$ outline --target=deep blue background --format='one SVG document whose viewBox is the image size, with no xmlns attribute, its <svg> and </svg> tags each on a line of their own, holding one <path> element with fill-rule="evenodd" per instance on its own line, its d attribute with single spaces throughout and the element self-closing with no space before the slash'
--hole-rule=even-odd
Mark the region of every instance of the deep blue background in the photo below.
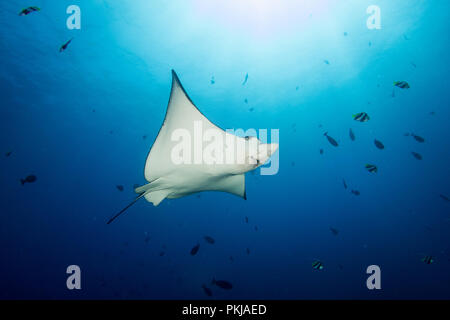
<svg viewBox="0 0 450 320">
<path fill-rule="evenodd" d="M 35 1 L 0 1 L 0 298 L 93 298 L 162 299 L 207 298 L 200 286 L 215 277 L 234 283 L 231 292 L 212 287 L 215 299 L 349 299 L 450 298 L 449 205 L 438 194 L 450 195 L 449 146 L 449 2 L 444 0 L 312 1 L 133 1 Z M 163 120 L 170 90 L 172 68 L 176 70 L 190 97 L 205 115 L 222 128 L 280 128 L 280 172 L 273 176 L 247 175 L 247 201 L 226 193 L 206 193 L 162 202 L 159 208 L 141 200 L 116 222 L 106 226 L 107 219 L 134 198 L 132 185 L 145 183 L 143 172 L 146 156 Z M 78 264 L 82 270 L 82 291 L 68 291 L 65 286 L 67 265 Z M 382 291 L 370 291 L 365 287 L 367 265 L 378 264 L 382 272 Z M 81 6 L 82 30 L 66 29 L 66 8 L 73 3 Z M 366 8 L 375 3 L 382 9 L 382 30 L 368 30 Z M 21 18 L 16 14 L 28 5 L 40 5 L 41 11 Z M 352 114 L 364 111 L 372 118 L 367 124 L 353 121 Z M 412 89 L 391 91 L 395 80 L 408 80 Z M 37 182 L 22 186 L 19 180 L 31 173 L 37 174 Z M 338 149 L 331 146 L 322 134 L 326 131 L 340 143 Z M 378 164 L 379 172 L 371 175 L 363 168 L 366 163 Z M 407 131 L 425 137 L 423 145 L 404 135 Z M 321 271 L 313 270 L 310 263 L 319 258 L 326 267 Z M 420 261 L 424 255 L 434 255 L 436 262 L 428 266 Z M 377 150 L 372 142 L 375 138 L 385 143 L 385 150 Z M 74 37 L 66 52 L 58 53 L 61 44 Z M 202 244 L 196 257 L 188 253 L 196 243 Z M 201 238 L 210 234 L 217 242 L 211 246 Z M 411 150 L 424 155 L 421 162 L 412 157 Z M 351 127 L 357 138 L 353 143 L 347 135 Z M 359 198 L 350 193 L 350 188 L 361 191 Z M 336 237 L 330 232 L 330 226 L 340 230 Z M 246 85 L 242 85 L 246 72 L 250 75 Z M 349 189 L 343 189 L 342 179 L 346 179 Z M 126 186 L 123 192 L 116 190 L 118 184 Z M 152 238 L 146 244 L 146 232 Z"/>
</svg>

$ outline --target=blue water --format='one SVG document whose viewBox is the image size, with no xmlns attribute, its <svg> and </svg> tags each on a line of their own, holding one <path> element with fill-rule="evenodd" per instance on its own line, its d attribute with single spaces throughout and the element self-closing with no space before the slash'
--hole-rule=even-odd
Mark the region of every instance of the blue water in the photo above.
<svg viewBox="0 0 450 320">
<path fill-rule="evenodd" d="M 261 1 L 52 1 L 0 1 L 0 185 L 0 298 L 86 299 L 434 299 L 450 299 L 450 203 L 438 195 L 450 196 L 449 145 L 449 2 L 436 0 Z M 143 173 L 146 156 L 161 126 L 170 92 L 171 69 L 175 70 L 192 100 L 211 121 L 223 128 L 280 129 L 279 173 L 268 176 L 246 174 L 247 201 L 227 193 L 207 192 L 173 200 L 165 200 L 157 207 L 141 199 L 114 223 L 106 226 L 106 221 L 134 198 L 133 185 L 146 183 Z M 373 263 L 381 268 L 381 290 L 366 289 L 366 268 Z M 73 264 L 81 267 L 81 290 L 66 289 L 66 267 Z M 73 3 L 81 8 L 81 30 L 68 30 L 66 8 Z M 368 30 L 366 7 L 374 4 L 381 8 L 381 29 Z M 210 284 L 213 277 L 233 283 L 233 289 L 227 291 Z M 30 5 L 40 6 L 42 11 L 19 17 L 17 12 Z M 363 124 L 352 119 L 353 113 L 367 112 L 371 119 Z M 405 90 L 394 88 L 393 81 L 406 80 L 412 88 Z M 363 167 L 367 163 L 377 164 L 379 173 L 371 174 Z M 20 180 L 33 173 L 38 181 L 21 185 Z M 422 144 L 403 134 L 412 132 L 426 139 Z M 324 136 L 325 131 L 340 143 L 334 148 Z M 324 270 L 314 270 L 311 265 L 314 260 L 322 261 Z M 428 254 L 436 260 L 429 266 L 420 260 Z M 211 298 L 202 291 L 202 283 L 214 290 Z M 374 147 L 374 138 L 384 142 L 384 151 Z M 73 37 L 66 51 L 59 53 L 60 46 Z M 202 239 L 207 234 L 216 240 L 211 246 Z M 198 255 L 190 255 L 191 248 L 200 242 Z M 351 127 L 357 139 L 351 142 L 348 132 Z M 423 160 L 414 159 L 412 151 L 422 154 Z M 329 227 L 340 231 L 334 236 Z M 115 185 L 125 186 L 122 193 Z M 361 191 L 358 197 L 351 190 Z"/>
</svg>

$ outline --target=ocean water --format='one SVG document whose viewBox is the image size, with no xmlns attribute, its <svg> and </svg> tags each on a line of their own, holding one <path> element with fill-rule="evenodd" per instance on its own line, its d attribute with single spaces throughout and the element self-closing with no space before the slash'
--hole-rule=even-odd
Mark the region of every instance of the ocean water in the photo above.
<svg viewBox="0 0 450 320">
<path fill-rule="evenodd" d="M 449 132 L 449 2 L 409 0 L 223 1 L 79 1 L 0 1 L 0 271 L 0 299 L 450 299 L 450 209 Z M 223 128 L 279 129 L 279 171 L 273 175 L 261 175 L 259 169 L 246 175 L 247 201 L 228 193 L 206 192 L 163 202 L 157 207 L 142 199 L 109 226 L 107 220 L 136 197 L 132 185 L 146 183 L 143 173 L 146 157 L 163 121 L 170 93 L 172 68 L 176 72 L 193 102 L 212 122 Z M 81 270 L 81 290 L 68 290 L 66 268 L 77 264 Z M 381 270 L 381 290 L 368 290 L 366 268 L 376 264 Z M 69 30 L 66 24 L 68 6 L 75 4 L 81 9 L 81 29 Z M 381 29 L 368 29 L 369 5 L 380 7 Z M 214 278 L 229 281 L 234 287 L 227 291 L 211 283 Z M 42 10 L 20 17 L 18 11 L 33 4 Z M 371 118 L 366 122 L 354 121 L 352 115 L 365 111 Z M 410 89 L 394 88 L 393 81 L 408 81 Z M 368 173 L 364 164 L 377 164 L 378 173 Z M 35 182 L 20 184 L 30 173 L 38 177 Z M 324 135 L 325 131 L 340 144 L 332 147 Z M 426 140 L 422 144 L 404 133 L 419 135 Z M 321 260 L 324 270 L 314 270 L 312 262 Z M 374 138 L 385 144 L 383 151 L 375 147 Z M 73 38 L 65 51 L 59 52 L 60 45 Z M 212 298 L 204 294 L 203 284 L 213 291 Z M 189 254 L 194 245 L 201 244 L 197 255 Z M 432 255 L 434 262 L 426 265 L 421 259 Z M 206 243 L 204 236 L 214 237 L 215 244 Z M 349 139 L 349 128 L 355 133 L 355 142 Z M 411 152 L 422 154 L 422 160 L 415 159 Z"/>
</svg>

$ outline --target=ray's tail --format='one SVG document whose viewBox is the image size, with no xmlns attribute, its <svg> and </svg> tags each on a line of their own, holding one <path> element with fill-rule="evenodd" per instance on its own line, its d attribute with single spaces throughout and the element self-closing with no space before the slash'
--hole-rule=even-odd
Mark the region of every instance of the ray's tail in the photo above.
<svg viewBox="0 0 450 320">
<path fill-rule="evenodd" d="M 116 214 L 111 218 L 109 219 L 110 220 L 106 223 L 109 224 L 115 220 L 117 218 L 129 208 L 134 204 L 147 193 L 145 192 L 143 192 L 138 196 L 130 203 L 124 208 L 119 212 Z"/>
</svg>

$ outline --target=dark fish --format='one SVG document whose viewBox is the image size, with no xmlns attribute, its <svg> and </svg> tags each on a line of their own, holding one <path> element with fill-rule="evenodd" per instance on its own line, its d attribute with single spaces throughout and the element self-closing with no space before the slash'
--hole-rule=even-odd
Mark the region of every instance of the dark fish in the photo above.
<svg viewBox="0 0 450 320">
<path fill-rule="evenodd" d="M 6 152 L 5 155 L 7 157 L 9 157 L 12 153 L 12 151 L 8 151 L 10 152 Z"/>
<path fill-rule="evenodd" d="M 291 166 L 295 166 L 295 162 L 291 162 Z"/>
<path fill-rule="evenodd" d="M 373 45 L 372 44 L 369 40 L 368 46 L 369 44 L 369 47 Z"/>
<path fill-rule="evenodd" d="M 241 84 L 244 85 L 247 83 L 248 79 L 248 72 L 245 77 L 244 82 Z"/>
<path fill-rule="evenodd" d="M 361 193 L 357 190 L 351 190 L 351 193 L 357 196 L 361 195 L 359 194 Z"/>
<path fill-rule="evenodd" d="M 352 141 L 355 141 L 355 137 L 354 133 L 350 127 L 349 132 L 349 136 Z"/>
<path fill-rule="evenodd" d="M 213 277 L 212 284 L 217 286 L 223 289 L 228 290 L 232 289 L 232 284 L 230 282 L 223 280 L 215 280 Z"/>
<path fill-rule="evenodd" d="M 368 164 L 366 164 L 365 167 L 369 172 L 373 173 L 377 173 L 378 169 L 376 165 Z"/>
<path fill-rule="evenodd" d="M 252 107 L 250 108 L 249 109 L 250 112 L 254 111 L 254 108 Z"/>
<path fill-rule="evenodd" d="M 164 250 L 163 252 L 162 250 L 159 254 L 159 256 L 164 256 L 165 254 Z"/>
<path fill-rule="evenodd" d="M 229 259 L 232 263 L 234 260 L 232 256 L 230 256 Z"/>
<path fill-rule="evenodd" d="M 245 97 L 244 101 L 247 105 L 248 103 L 248 99 L 246 98 Z"/>
<path fill-rule="evenodd" d="M 444 200 L 448 202 L 450 202 L 450 199 L 446 196 L 442 194 L 438 195 Z"/>
<path fill-rule="evenodd" d="M 299 90 L 299 86 L 296 86 L 296 90 Z"/>
<path fill-rule="evenodd" d="M 73 38 L 69 40 L 61 46 L 59 52 L 62 52 L 66 50 L 68 46 L 71 42 L 73 39 Z"/>
<path fill-rule="evenodd" d="M 421 160 L 423 159 L 422 155 L 416 152 L 411 152 L 411 153 L 417 160 Z"/>
<path fill-rule="evenodd" d="M 324 153 L 323 149 L 320 149 L 319 152 L 321 155 Z"/>
<path fill-rule="evenodd" d="M 314 261 L 312 264 L 313 269 L 318 270 L 323 270 L 324 267 L 322 262 L 320 261 Z"/>
<path fill-rule="evenodd" d="M 147 135 L 143 135 L 142 138 L 144 141 L 147 137 Z"/>
<path fill-rule="evenodd" d="M 329 136 L 328 137 L 328 132 L 326 132 L 325 134 L 324 132 L 324 137 L 325 135 L 330 144 L 334 146 L 334 147 L 338 147 L 338 145 L 337 141 L 333 138 Z"/>
<path fill-rule="evenodd" d="M 413 62 L 411 62 L 411 65 L 415 68 L 418 66 Z"/>
<path fill-rule="evenodd" d="M 199 250 L 200 246 L 200 244 L 198 244 L 192 248 L 190 252 L 190 254 L 194 256 L 195 255 L 196 255 Z"/>
<path fill-rule="evenodd" d="M 330 62 L 328 60 L 324 60 L 324 63 L 328 65 L 330 65 Z"/>
<path fill-rule="evenodd" d="M 336 229 L 332 227 L 330 227 L 330 231 L 331 231 L 333 235 L 337 236 L 339 234 L 339 230 Z"/>
<path fill-rule="evenodd" d="M 206 295 L 210 297 L 212 296 L 212 290 L 205 286 L 207 285 L 203 284 L 202 287 L 203 290 Z"/>
<path fill-rule="evenodd" d="M 212 76 L 211 81 L 211 83 L 212 85 L 216 83 L 215 82 L 214 76 Z"/>
<path fill-rule="evenodd" d="M 258 227 L 256 226 L 254 227 L 255 231 L 258 231 Z"/>
<path fill-rule="evenodd" d="M 421 259 L 421 261 L 427 264 L 430 264 L 434 262 L 434 258 L 431 256 L 425 256 L 425 257 Z"/>
<path fill-rule="evenodd" d="M 22 185 L 24 185 L 26 183 L 32 183 L 36 181 L 37 179 L 38 178 L 34 175 L 29 175 L 24 179 L 20 179 Z"/>
<path fill-rule="evenodd" d="M 248 217 L 246 215 L 245 220 L 245 222 L 248 223 Z"/>
<path fill-rule="evenodd" d="M 343 35 L 346 36 L 349 34 L 346 32 L 344 32 Z"/>
<path fill-rule="evenodd" d="M 421 143 L 425 142 L 425 139 L 420 136 L 416 135 L 412 133 L 411 132 L 411 136 L 418 142 Z"/>
<path fill-rule="evenodd" d="M 145 236 L 144 242 L 147 243 L 149 242 L 151 238 L 149 234 L 146 232 L 144 232 Z"/>
<path fill-rule="evenodd" d="M 353 115 L 353 119 L 356 121 L 362 122 L 366 122 L 370 120 L 370 118 L 366 112 L 361 112 Z"/>
<path fill-rule="evenodd" d="M 436 112 L 432 111 L 428 114 L 433 115 L 435 115 L 435 113 Z"/>
<path fill-rule="evenodd" d="M 19 13 L 19 16 L 24 16 L 30 14 L 30 13 L 40 11 L 40 8 L 35 6 L 30 6 L 30 7 L 22 9 Z"/>
<path fill-rule="evenodd" d="M 402 89 L 409 89 L 410 87 L 410 85 L 405 81 L 394 81 L 394 86 L 398 87 Z"/>
<path fill-rule="evenodd" d="M 246 252 L 248 256 L 250 253 L 250 249 L 248 248 L 246 248 Z"/>
<path fill-rule="evenodd" d="M 347 189 L 347 185 L 344 179 L 343 180 L 343 184 L 345 189 Z"/>
<path fill-rule="evenodd" d="M 204 240 L 210 244 L 214 244 L 215 242 L 215 241 L 212 237 L 208 236 L 204 236 Z"/>
<path fill-rule="evenodd" d="M 121 185 L 117 185 L 116 187 L 119 191 L 123 191 L 124 189 L 125 188 Z"/>
<path fill-rule="evenodd" d="M 381 150 L 385 148 L 384 144 L 378 140 L 376 138 L 374 141 L 375 146 L 379 149 L 381 149 Z"/>
</svg>

